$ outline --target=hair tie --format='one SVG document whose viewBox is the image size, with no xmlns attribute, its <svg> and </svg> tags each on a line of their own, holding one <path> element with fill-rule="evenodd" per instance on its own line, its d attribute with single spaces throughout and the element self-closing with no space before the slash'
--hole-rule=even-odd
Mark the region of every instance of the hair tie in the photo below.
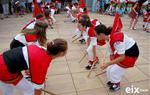
<svg viewBox="0 0 150 95">
<path fill-rule="evenodd" d="M 54 41 L 51 41 L 52 45 L 54 45 Z"/>
</svg>

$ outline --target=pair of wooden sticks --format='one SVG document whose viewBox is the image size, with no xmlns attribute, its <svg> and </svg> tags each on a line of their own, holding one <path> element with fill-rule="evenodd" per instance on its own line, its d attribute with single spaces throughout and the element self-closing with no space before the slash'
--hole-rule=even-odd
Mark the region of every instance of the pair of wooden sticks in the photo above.
<svg viewBox="0 0 150 95">
<path fill-rule="evenodd" d="M 97 61 L 93 61 L 95 62 L 93 63 L 91 68 L 87 76 L 89 78 L 93 69 L 94 65 L 98 62 Z M 87 53 L 85 53 L 81 59 L 80 58 L 79 62 L 80 64 L 85 57 L 86 57 Z M 94 75 L 97 76 L 101 75 L 107 72 L 102 70 L 102 72 L 98 74 Z M 107 54 L 107 50 L 106 53 L 102 62 L 104 62 L 106 58 Z"/>
</svg>

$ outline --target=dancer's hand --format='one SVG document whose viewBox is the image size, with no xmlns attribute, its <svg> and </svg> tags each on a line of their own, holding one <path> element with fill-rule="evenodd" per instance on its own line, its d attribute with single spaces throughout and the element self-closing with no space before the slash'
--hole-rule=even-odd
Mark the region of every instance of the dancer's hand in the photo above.
<svg viewBox="0 0 150 95">
<path fill-rule="evenodd" d="M 115 56 L 114 55 L 110 55 L 110 59 L 111 61 L 115 59 Z"/>
<path fill-rule="evenodd" d="M 108 63 L 102 63 L 101 65 L 100 63 L 100 68 L 103 70 L 107 68 L 109 65 Z"/>
</svg>

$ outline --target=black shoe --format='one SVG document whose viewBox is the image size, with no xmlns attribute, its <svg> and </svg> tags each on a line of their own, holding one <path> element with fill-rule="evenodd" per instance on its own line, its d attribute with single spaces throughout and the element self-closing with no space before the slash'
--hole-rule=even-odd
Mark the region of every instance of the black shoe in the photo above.
<svg viewBox="0 0 150 95">
<path fill-rule="evenodd" d="M 55 29 L 51 26 L 50 28 L 53 29 Z"/>
<path fill-rule="evenodd" d="M 92 66 L 90 65 L 88 65 L 84 68 L 86 68 L 86 70 L 90 70 Z"/>
<path fill-rule="evenodd" d="M 29 77 L 24 77 L 29 81 L 31 81 L 31 76 L 27 76 Z"/>
<path fill-rule="evenodd" d="M 86 70 L 90 70 L 91 68 L 94 69 L 96 68 L 96 66 L 95 64 L 92 68 L 92 65 L 88 65 L 84 68 L 86 68 Z"/>
<path fill-rule="evenodd" d="M 114 84 L 110 82 L 112 81 L 108 81 L 107 84 L 108 87 L 110 87 Z"/>
<path fill-rule="evenodd" d="M 73 20 L 72 23 L 75 23 L 76 21 L 77 20 Z"/>
<path fill-rule="evenodd" d="M 109 91 L 118 91 L 120 88 L 120 84 L 115 84 L 111 85 L 109 89 L 111 90 Z"/>
<path fill-rule="evenodd" d="M 78 41 L 82 44 L 86 43 L 85 42 L 85 41 L 86 40 L 82 39 Z"/>
</svg>

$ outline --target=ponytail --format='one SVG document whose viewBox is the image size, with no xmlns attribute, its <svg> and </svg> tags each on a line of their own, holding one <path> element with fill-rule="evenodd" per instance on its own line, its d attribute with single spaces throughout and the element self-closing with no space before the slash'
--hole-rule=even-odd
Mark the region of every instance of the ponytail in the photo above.
<svg viewBox="0 0 150 95">
<path fill-rule="evenodd" d="M 107 29 L 105 33 L 105 35 L 110 35 L 110 34 L 112 31 L 112 27 L 107 27 Z"/>
<path fill-rule="evenodd" d="M 85 14 L 83 14 L 80 19 L 78 23 L 79 23 L 83 26 L 85 27 L 89 27 L 92 26 L 90 19 L 91 18 L 87 15 Z"/>
<path fill-rule="evenodd" d="M 55 39 L 52 41 L 47 43 L 47 50 L 48 54 L 55 55 L 56 55 L 61 52 L 65 52 L 68 48 L 67 41 L 63 39 Z"/>
<path fill-rule="evenodd" d="M 101 33 L 105 34 L 106 35 L 110 35 L 111 31 L 112 31 L 112 27 L 107 27 L 103 24 L 101 24 L 97 26 L 96 25 L 95 30 L 98 35 Z"/>
</svg>

